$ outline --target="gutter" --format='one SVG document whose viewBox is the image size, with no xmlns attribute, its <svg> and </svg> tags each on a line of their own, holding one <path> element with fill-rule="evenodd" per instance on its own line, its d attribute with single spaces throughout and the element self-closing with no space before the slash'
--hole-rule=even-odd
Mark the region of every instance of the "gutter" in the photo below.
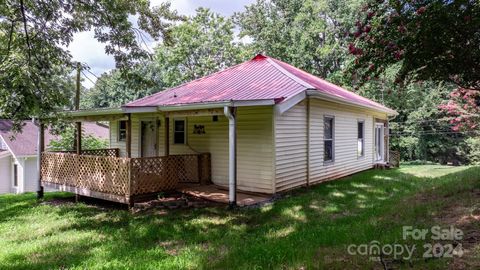
<svg viewBox="0 0 480 270">
<path fill-rule="evenodd" d="M 107 108 L 103 109 L 98 109 L 86 110 L 68 111 L 64 111 L 64 113 L 68 116 L 74 117 L 87 116 L 94 116 L 107 115 L 118 114 L 122 114 L 124 113 L 122 109 L 123 108 Z"/>
</svg>

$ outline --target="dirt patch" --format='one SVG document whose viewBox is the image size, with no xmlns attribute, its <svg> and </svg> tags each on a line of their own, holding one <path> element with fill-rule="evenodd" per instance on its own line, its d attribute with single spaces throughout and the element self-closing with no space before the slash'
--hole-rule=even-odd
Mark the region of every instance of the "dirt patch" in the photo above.
<svg viewBox="0 0 480 270">
<path fill-rule="evenodd" d="M 460 245 L 464 253 L 461 257 L 454 256 L 448 267 L 450 269 L 480 269 L 480 189 L 476 188 L 455 193 L 450 193 L 442 195 L 436 195 L 433 193 L 423 194 L 416 197 L 420 202 L 426 202 L 434 200 L 442 200 L 446 206 L 439 211 L 432 214 L 432 218 L 435 224 L 445 227 L 452 226 L 463 231 L 463 238 L 453 243 L 456 246 Z"/>
<path fill-rule="evenodd" d="M 181 209 L 192 208 L 215 207 L 222 206 L 222 204 L 213 202 L 206 200 L 193 196 L 185 194 L 177 193 L 172 193 L 155 199 L 139 203 L 135 203 L 134 210 L 135 213 L 141 212 L 150 211 L 161 209 L 168 210 Z"/>
</svg>

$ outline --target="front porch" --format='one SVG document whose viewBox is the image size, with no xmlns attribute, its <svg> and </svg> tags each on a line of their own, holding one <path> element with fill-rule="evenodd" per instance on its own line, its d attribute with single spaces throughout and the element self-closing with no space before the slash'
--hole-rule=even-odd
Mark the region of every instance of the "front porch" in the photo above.
<svg viewBox="0 0 480 270">
<path fill-rule="evenodd" d="M 41 159 L 41 182 L 42 186 L 75 193 L 81 195 L 133 205 L 134 202 L 162 192 L 175 190 L 180 183 L 192 183 L 203 185 L 210 183 L 211 177 L 210 153 L 182 155 L 176 155 L 142 158 L 130 158 L 118 157 L 118 149 L 102 149 L 100 150 L 87 150 L 81 154 L 44 152 Z"/>
</svg>

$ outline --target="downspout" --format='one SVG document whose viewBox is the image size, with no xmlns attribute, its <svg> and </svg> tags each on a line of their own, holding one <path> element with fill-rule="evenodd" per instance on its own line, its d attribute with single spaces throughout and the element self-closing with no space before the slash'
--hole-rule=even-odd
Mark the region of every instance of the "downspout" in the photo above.
<svg viewBox="0 0 480 270">
<path fill-rule="evenodd" d="M 236 197 L 237 177 L 237 164 L 236 149 L 237 145 L 236 138 L 236 108 L 232 107 L 224 106 L 224 115 L 228 118 L 229 122 L 229 207 L 234 208 L 237 203 Z"/>
</svg>

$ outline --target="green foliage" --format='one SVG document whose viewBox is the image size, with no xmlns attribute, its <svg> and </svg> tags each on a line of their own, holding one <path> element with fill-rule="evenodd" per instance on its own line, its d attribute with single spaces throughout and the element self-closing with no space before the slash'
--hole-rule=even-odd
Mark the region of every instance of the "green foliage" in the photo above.
<svg viewBox="0 0 480 270">
<path fill-rule="evenodd" d="M 150 9 L 149 0 L 80 1 L 70 0 L 52 0 L 48 1 L 26 0 L 2 0 L 0 4 L 0 117 L 15 120 L 16 128 L 20 128 L 19 121 L 33 117 L 45 117 L 69 103 L 69 98 L 65 92 L 65 79 L 75 64 L 66 48 L 72 41 L 74 33 L 93 30 L 97 40 L 105 44 L 106 53 L 114 56 L 118 68 L 127 69 L 140 59 L 143 59 L 149 55 L 141 47 L 138 37 L 142 35 L 142 30 L 154 37 L 169 40 L 168 29 L 174 21 L 182 18 L 170 9 L 170 3 L 162 3 L 159 8 Z M 140 28 L 135 28 L 129 20 L 130 16 L 138 16 Z"/>
<path fill-rule="evenodd" d="M 234 42 L 234 26 L 232 20 L 212 12 L 207 9 L 199 8 L 195 16 L 187 18 L 186 21 L 170 28 L 169 32 L 170 42 L 159 44 L 156 48 L 152 60 L 138 65 L 125 76 L 117 70 L 102 75 L 93 88 L 87 92 L 82 105 L 87 108 L 98 107 L 118 107 L 128 102 L 180 84 L 189 81 L 196 79 L 238 63 L 244 59 L 240 44 Z"/>
<path fill-rule="evenodd" d="M 352 35 L 353 40 L 349 47 L 350 53 L 356 56 L 355 64 L 351 68 L 352 72 L 362 83 L 379 75 L 392 64 L 400 63 L 402 67 L 398 70 L 397 77 L 398 81 L 413 80 L 429 80 L 453 83 L 464 88 L 480 90 L 480 25 L 480 2 L 476 0 L 461 0 L 457 1 L 429 0 L 418 1 L 410 0 L 367 0 L 360 13 L 360 17 L 356 23 L 357 29 Z"/>
<path fill-rule="evenodd" d="M 416 244 L 418 248 L 415 258 L 421 258 L 424 242 L 414 242 L 402 239 L 402 226 L 409 225 L 417 229 L 425 229 L 435 225 L 447 228 L 460 218 L 470 216 L 480 202 L 477 192 L 480 168 L 436 166 L 403 166 L 399 169 L 366 171 L 339 181 L 332 181 L 292 192 L 274 203 L 257 208 L 229 211 L 222 207 L 181 210 L 156 209 L 143 213 L 132 214 L 116 205 L 91 200 L 74 204 L 71 194 L 47 192 L 45 202 L 38 203 L 33 193 L 18 195 L 0 195 L 0 260 L 3 269 L 235 269 L 371 269 L 383 268 L 382 264 L 369 259 L 365 256 L 354 256 L 347 254 L 346 247 L 351 244 L 367 244 L 374 240 L 384 244 Z M 404 261 L 400 259 L 389 261 L 389 267 L 415 269 L 444 269 L 452 265 L 452 259 L 446 258 L 423 260 Z M 480 251 L 473 248 L 461 258 L 466 265 L 475 265 Z M 477 235 L 478 223 L 472 218 L 466 219 L 460 226 L 471 223 L 471 229 L 464 231 L 466 235 Z M 465 209 L 465 213 L 461 212 L 451 209 Z M 472 241 L 466 236 L 464 241 Z"/>
<path fill-rule="evenodd" d="M 60 140 L 54 140 L 50 141 L 50 144 L 46 147 L 51 151 L 70 151 L 74 150 L 74 145 L 76 134 L 75 128 L 69 124 L 68 126 L 64 127 L 62 131 L 59 134 Z M 103 149 L 108 148 L 109 144 L 108 140 L 104 139 L 98 138 L 90 134 L 86 134 L 82 127 L 82 149 Z"/>
<path fill-rule="evenodd" d="M 472 164 L 480 164 L 480 137 L 476 136 L 478 137 L 471 137 L 467 139 L 466 138 L 466 143 L 468 146 L 468 151 L 466 154 L 469 160 Z"/>
<path fill-rule="evenodd" d="M 240 37 L 248 37 L 252 39 L 251 50 L 258 52 L 264 52 L 270 56 L 275 57 L 314 74 L 326 78 L 341 69 L 344 61 L 348 56 L 345 49 L 347 42 L 345 35 L 354 25 L 354 17 L 362 1 L 356 0 L 323 0 L 319 1 L 309 0 L 274 0 L 270 1 L 259 0 L 255 3 L 246 7 L 245 11 L 235 15 L 236 20 L 240 27 Z"/>
</svg>

